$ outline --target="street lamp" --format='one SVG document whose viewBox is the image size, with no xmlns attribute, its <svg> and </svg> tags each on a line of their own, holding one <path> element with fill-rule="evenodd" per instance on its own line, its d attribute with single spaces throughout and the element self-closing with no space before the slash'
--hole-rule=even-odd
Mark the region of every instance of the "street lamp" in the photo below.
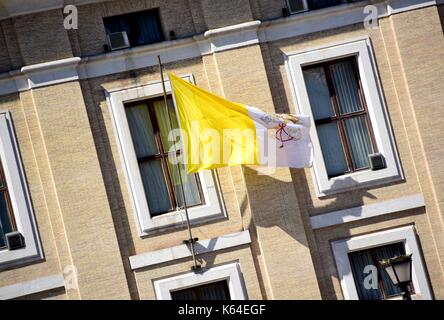
<svg viewBox="0 0 444 320">
<path fill-rule="evenodd" d="M 411 300 L 410 292 L 408 286 L 411 282 L 412 276 L 412 255 L 410 254 L 408 255 L 402 255 L 380 261 L 380 263 L 389 276 L 394 285 L 399 287 L 403 293 L 403 300 Z"/>
</svg>

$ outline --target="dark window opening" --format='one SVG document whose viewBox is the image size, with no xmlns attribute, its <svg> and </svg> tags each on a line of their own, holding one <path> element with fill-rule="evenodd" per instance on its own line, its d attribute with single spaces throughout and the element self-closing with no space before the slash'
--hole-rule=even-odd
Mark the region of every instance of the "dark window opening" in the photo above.
<svg viewBox="0 0 444 320">
<path fill-rule="evenodd" d="M 0 250 L 6 248 L 6 242 L 5 235 L 13 231 L 16 231 L 16 227 L 11 203 L 6 181 L 2 164 L 0 163 Z"/>
<path fill-rule="evenodd" d="M 226 280 L 221 281 L 212 283 L 176 291 L 172 291 L 171 294 L 172 300 L 231 300 L 227 282 Z"/>
<path fill-rule="evenodd" d="M 137 12 L 111 17 L 107 17 L 103 19 L 105 28 L 107 34 L 126 31 L 130 45 L 132 47 L 163 41 L 164 41 L 164 37 L 161 25 L 159 12 L 158 8 L 145 11 Z"/>
<path fill-rule="evenodd" d="M 334 6 L 349 3 L 359 2 L 364 0 L 288 0 L 288 6 L 291 13 L 295 13 L 310 10 L 315 10 Z"/>
<path fill-rule="evenodd" d="M 355 56 L 313 65 L 303 68 L 304 78 L 317 131 L 325 164 L 329 178 L 331 178 L 345 174 L 370 169 L 369 155 L 378 152 L 370 121 Z"/>
<path fill-rule="evenodd" d="M 400 242 L 394 244 L 373 248 L 356 252 L 349 253 L 349 257 L 353 276 L 358 294 L 360 300 L 381 300 L 393 298 L 401 295 L 400 289 L 394 285 L 385 271 L 379 263 L 379 261 L 397 256 L 405 253 L 404 243 Z M 372 274 L 369 272 L 365 273 L 363 269 L 370 265 L 377 267 L 377 285 L 369 287 L 368 283 L 365 279 Z M 410 291 L 414 294 L 414 287 L 410 286 Z"/>
<path fill-rule="evenodd" d="M 173 164 L 169 161 L 173 147 L 173 143 L 167 139 L 170 131 L 169 119 L 163 98 L 156 98 L 146 101 L 127 104 L 125 110 L 139 167 L 143 185 L 151 216 L 155 216 L 174 211 L 179 207 L 183 207 L 184 203 L 180 183 L 179 171 L 177 167 L 179 165 L 182 178 L 187 206 L 191 207 L 201 205 L 205 203 L 200 180 L 198 174 L 187 175 L 184 165 L 179 164 Z M 173 128 L 179 128 L 172 98 L 168 96 L 168 111 L 171 117 Z M 179 155 L 181 150 L 177 150 Z"/>
</svg>

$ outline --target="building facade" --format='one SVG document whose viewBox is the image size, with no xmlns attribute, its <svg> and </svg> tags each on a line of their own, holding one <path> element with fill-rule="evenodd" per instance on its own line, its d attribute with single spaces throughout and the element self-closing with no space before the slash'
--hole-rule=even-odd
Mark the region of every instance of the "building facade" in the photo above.
<svg viewBox="0 0 444 320">
<path fill-rule="evenodd" d="M 412 291 L 414 299 L 444 299 L 444 147 L 441 121 L 444 117 L 444 4 L 437 0 L 290 1 L 280 0 L 127 0 L 19 1 L 1 0 L 0 5 L 0 213 L 0 299 L 205 299 L 212 298 L 251 299 L 395 299 L 400 294 L 380 268 L 377 261 L 399 254 L 412 254 Z M 200 240 L 195 245 L 202 271 L 193 273 L 190 249 L 183 241 L 189 238 L 181 203 L 175 171 L 168 166 L 162 109 L 162 89 L 157 61 L 158 54 L 168 70 L 215 94 L 275 113 L 299 113 L 312 116 L 313 168 L 267 170 L 252 166 L 222 168 L 185 178 L 193 235 Z M 106 36 L 126 31 L 129 47 L 121 49 Z"/>
</svg>

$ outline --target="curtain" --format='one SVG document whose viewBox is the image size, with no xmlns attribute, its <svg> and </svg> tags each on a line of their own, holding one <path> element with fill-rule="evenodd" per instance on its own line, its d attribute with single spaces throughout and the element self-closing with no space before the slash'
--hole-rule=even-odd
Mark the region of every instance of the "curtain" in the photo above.
<svg viewBox="0 0 444 320">
<path fill-rule="evenodd" d="M 142 12 L 144 13 L 139 13 L 136 20 L 137 22 L 138 35 L 137 42 L 138 45 L 146 44 L 156 42 L 162 40 L 162 34 L 158 18 L 157 12 Z"/>
<path fill-rule="evenodd" d="M 172 205 L 169 197 L 168 190 L 165 179 L 163 173 L 161 160 L 151 160 L 153 161 L 144 162 L 139 165 L 146 197 L 148 203 L 151 217 L 168 211 L 172 209 Z"/>
<path fill-rule="evenodd" d="M 325 72 L 323 67 L 317 67 L 304 70 L 304 77 L 306 85 L 314 120 L 321 120 L 334 116 L 334 112 L 332 107 L 330 94 L 327 83 Z M 317 131 L 319 138 L 322 152 L 327 171 L 329 177 L 340 175 L 347 171 L 347 165 L 337 125 L 336 123 L 325 124 L 317 125 Z"/>
<path fill-rule="evenodd" d="M 179 127 L 173 103 L 171 98 L 167 99 L 168 105 L 169 117 L 166 110 L 164 101 L 160 100 L 153 102 L 154 111 L 156 116 L 159 127 L 161 138 L 165 152 L 168 152 L 173 146 L 173 142 L 168 141 L 169 132 L 170 134 L 170 129 L 169 116 L 171 120 L 172 128 L 175 129 Z"/>
<path fill-rule="evenodd" d="M 310 10 L 320 9 L 323 8 L 336 5 L 341 4 L 341 0 L 308 0 L 308 5 Z"/>
<path fill-rule="evenodd" d="M 318 120 L 322 119 L 329 118 L 334 115 L 333 109 L 331 105 L 331 100 L 324 69 L 325 68 L 319 67 L 304 70 L 304 77 L 306 85 L 311 107 L 313 114 L 314 120 Z"/>
<path fill-rule="evenodd" d="M 229 295 L 227 286 L 227 282 L 225 280 L 223 281 L 205 285 L 191 288 L 174 292 L 171 292 L 172 301 L 173 300 L 231 300 Z"/>
<path fill-rule="evenodd" d="M 104 18 L 104 23 L 107 34 L 117 32 L 127 31 L 126 32 L 128 36 L 130 33 L 130 24 L 128 19 L 124 16 L 118 16 L 114 17 Z"/>
<path fill-rule="evenodd" d="M 231 299 L 226 295 L 226 285 L 227 287 L 226 280 L 222 282 L 214 283 L 201 288 L 200 291 L 200 299 L 203 300 L 227 300 Z"/>
<path fill-rule="evenodd" d="M 148 203 L 151 216 L 171 210 L 172 206 L 169 196 L 165 178 L 163 172 L 161 160 L 151 160 L 139 164 L 140 171 L 145 193 Z M 127 107 L 126 112 L 128 122 L 137 158 L 139 159 L 143 157 L 155 155 L 159 153 L 155 140 L 154 131 L 149 114 L 148 106 L 144 104 L 142 105 Z"/>
<path fill-rule="evenodd" d="M 181 301 L 193 300 L 197 300 L 197 297 L 194 290 L 193 289 L 189 289 L 187 290 L 183 290 L 175 292 L 171 292 L 171 296 L 172 300 Z"/>
<path fill-rule="evenodd" d="M 137 158 L 153 155 L 159 153 L 155 141 L 154 132 L 149 114 L 147 105 L 144 104 L 142 105 L 127 107 L 126 110 L 127 119 L 131 134 Z"/>
<path fill-rule="evenodd" d="M 339 104 L 339 107 L 341 115 L 356 112 L 362 110 L 362 106 L 360 100 L 358 92 L 358 85 L 356 77 L 353 68 L 353 62 L 349 60 L 347 61 L 338 63 L 331 65 L 331 69 L 332 78 Z"/>
<path fill-rule="evenodd" d="M 333 83 L 339 104 L 339 108 L 341 115 L 357 112 L 363 110 L 359 95 L 359 87 L 354 70 L 353 61 L 348 60 L 334 64 L 330 67 Z M 346 136 L 348 142 L 353 163 L 355 169 L 369 168 L 369 162 L 368 155 L 373 152 L 373 147 L 369 135 L 369 131 L 364 117 L 357 117 L 345 120 L 344 124 Z"/>
<path fill-rule="evenodd" d="M 365 288 L 364 285 L 365 278 L 371 274 L 365 273 L 364 272 L 365 267 L 369 265 L 374 265 L 374 263 L 370 253 L 367 251 L 365 252 L 353 253 L 349 255 L 352 269 L 353 276 L 358 294 L 360 300 L 378 300 L 382 299 L 382 295 L 379 289 L 379 286 L 376 286 L 377 289 L 370 288 L 370 289 Z"/>
<path fill-rule="evenodd" d="M 158 16 L 159 14 L 157 10 L 152 10 L 148 11 L 140 12 L 105 18 L 104 21 L 105 28 L 107 33 L 120 32 L 125 31 L 132 46 L 136 46 L 161 41 L 163 40 L 163 36 Z"/>
<path fill-rule="evenodd" d="M 395 244 L 397 245 L 392 245 L 376 249 L 376 256 L 378 261 L 385 259 L 389 259 L 404 253 L 404 249 L 403 244 Z M 382 278 L 386 295 L 389 296 L 400 295 L 401 293 L 400 289 L 394 285 L 385 271 L 382 266 L 378 265 L 379 272 Z"/>
<path fill-rule="evenodd" d="M 350 147 L 350 151 L 352 159 L 355 169 L 369 168 L 369 160 L 368 155 L 372 153 L 373 148 L 371 142 L 368 131 L 368 128 L 364 116 L 359 117 L 355 117 L 347 119 L 344 122 L 345 131 L 348 142 Z"/>
<path fill-rule="evenodd" d="M 7 233 L 12 232 L 12 227 L 8 212 L 6 200 L 4 192 L 0 192 L 0 247 L 5 247 L 6 243 L 4 235 Z"/>
<path fill-rule="evenodd" d="M 336 176 L 342 174 L 348 170 L 347 165 L 343 149 L 342 143 L 340 139 L 339 130 L 336 122 L 325 124 L 317 125 L 317 132 L 318 134 L 322 152 L 328 175 L 330 177 Z"/>
<path fill-rule="evenodd" d="M 352 268 L 352 272 L 359 298 L 363 300 L 378 300 L 387 297 L 395 296 L 401 294 L 400 290 L 392 282 L 382 266 L 380 266 L 379 261 L 397 256 L 405 253 L 403 242 L 375 248 L 359 252 L 349 254 L 350 263 Z M 364 268 L 368 265 L 373 265 L 377 267 L 378 271 L 378 289 L 366 289 L 364 286 L 364 280 L 369 274 L 364 274 Z M 379 284 L 379 280 L 382 280 L 384 290 L 384 294 L 383 296 L 382 289 Z"/>
<path fill-rule="evenodd" d="M 170 150 L 174 152 L 173 143 L 168 140 L 168 136 L 170 131 L 170 127 L 168 115 L 165 106 L 164 101 L 160 100 L 153 103 L 154 109 L 159 126 L 161 138 L 166 152 Z M 184 165 L 180 165 L 180 169 L 187 206 L 199 205 L 201 201 L 195 174 L 187 175 Z M 184 202 L 182 192 L 180 185 L 179 171 L 178 166 L 168 162 L 168 167 L 174 187 L 178 206 L 183 206 Z M 168 110 L 170 114 L 173 128 L 178 128 L 178 124 L 174 106 L 170 98 L 168 101 Z"/>
</svg>

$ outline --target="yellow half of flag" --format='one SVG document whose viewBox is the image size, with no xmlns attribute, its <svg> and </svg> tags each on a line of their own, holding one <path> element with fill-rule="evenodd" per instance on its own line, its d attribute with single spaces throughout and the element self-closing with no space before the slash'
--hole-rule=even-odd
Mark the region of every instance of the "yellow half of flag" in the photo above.
<svg viewBox="0 0 444 320">
<path fill-rule="evenodd" d="M 308 133 L 309 123 L 308 117 L 269 114 L 253 107 L 227 100 L 200 88 L 169 72 L 169 77 L 174 97 L 175 104 L 182 133 L 182 142 L 184 146 L 184 160 L 188 173 L 228 166 L 239 165 L 265 165 L 270 166 L 305 167 L 311 165 L 312 157 L 311 144 Z"/>
</svg>

